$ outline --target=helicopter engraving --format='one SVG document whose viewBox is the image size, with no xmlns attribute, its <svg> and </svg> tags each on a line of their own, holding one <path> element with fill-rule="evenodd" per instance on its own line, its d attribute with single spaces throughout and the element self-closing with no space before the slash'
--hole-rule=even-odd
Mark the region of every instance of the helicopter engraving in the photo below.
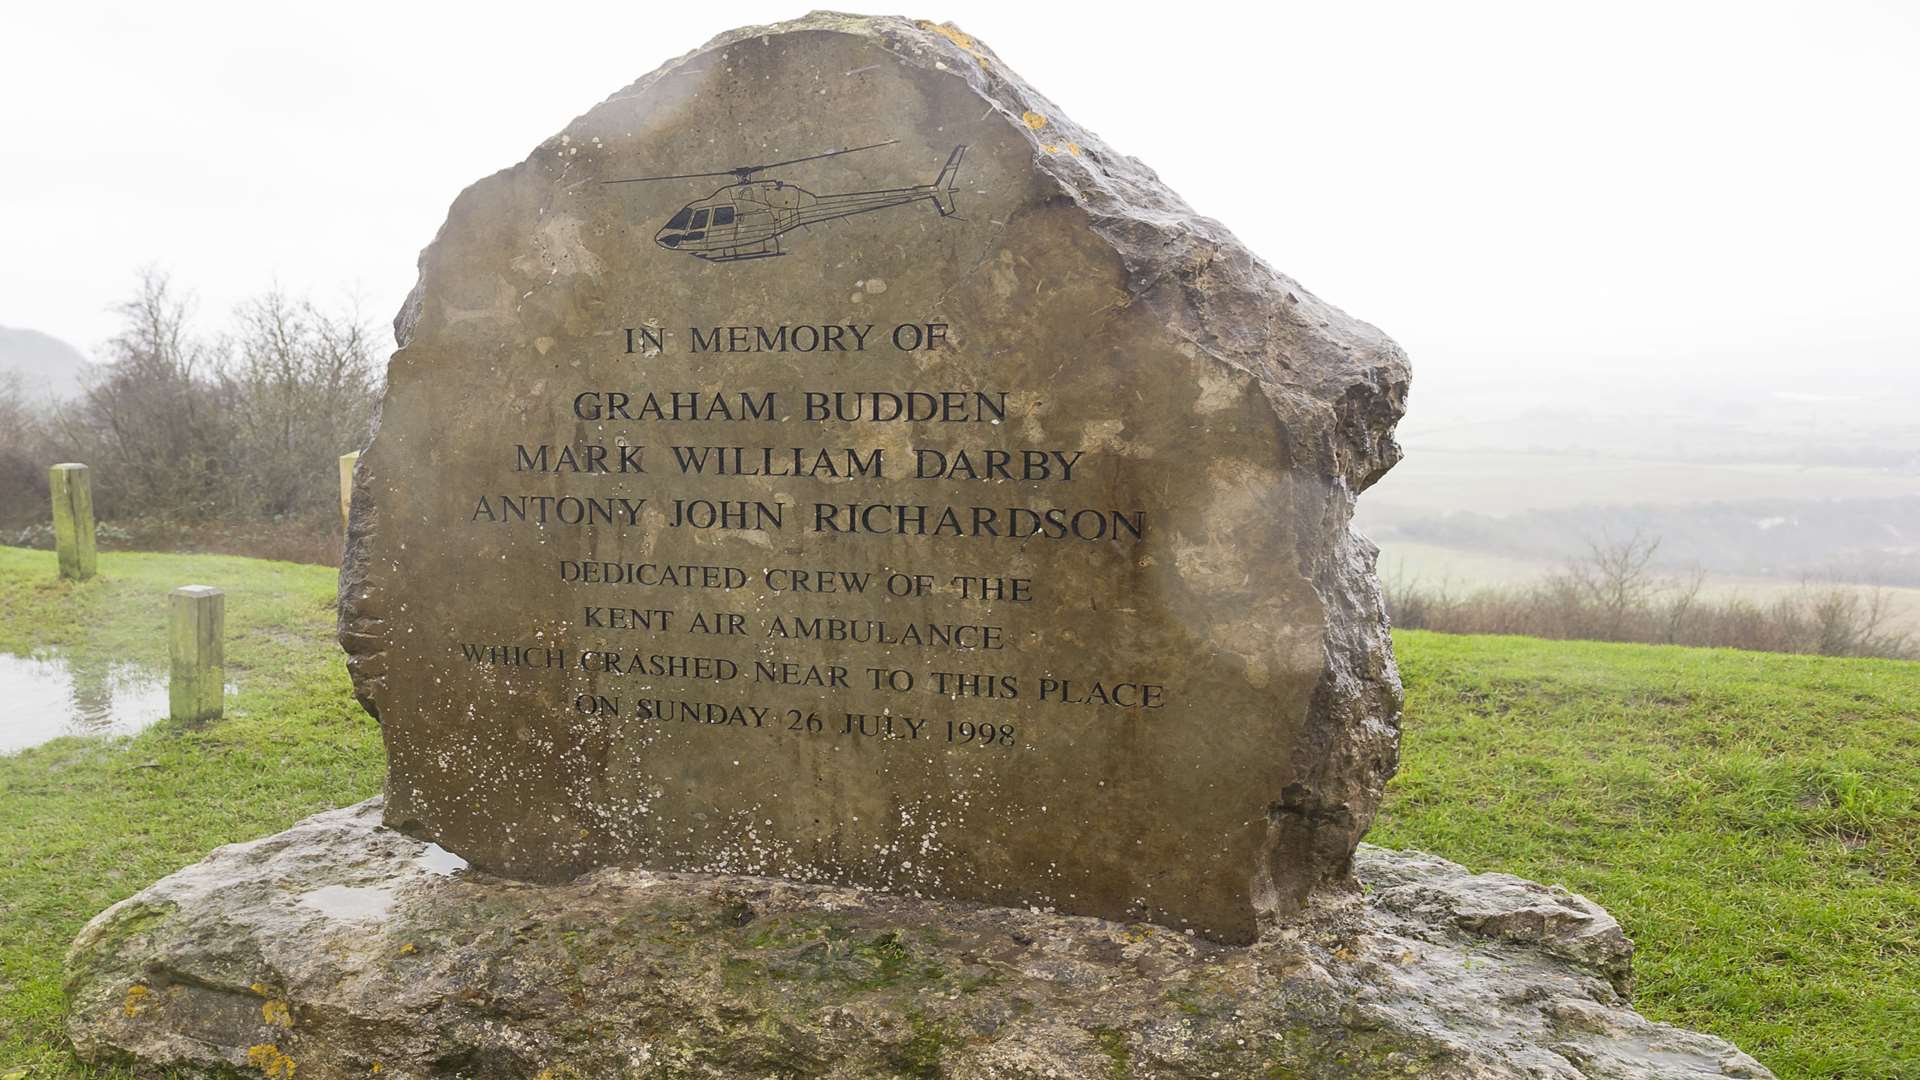
<svg viewBox="0 0 1920 1080">
<path fill-rule="evenodd" d="M 955 215 L 956 176 L 967 145 L 956 145 L 932 182 L 906 187 L 818 195 L 781 179 L 755 179 L 753 175 L 770 169 L 893 145 L 898 139 L 864 146 L 837 149 L 779 162 L 736 167 L 721 171 L 609 180 L 605 184 L 628 184 L 732 176 L 733 182 L 681 208 L 655 233 L 654 241 L 663 248 L 713 262 L 729 262 L 785 255 L 782 237 L 794 229 L 846 217 L 929 200 L 943 218 Z"/>
</svg>

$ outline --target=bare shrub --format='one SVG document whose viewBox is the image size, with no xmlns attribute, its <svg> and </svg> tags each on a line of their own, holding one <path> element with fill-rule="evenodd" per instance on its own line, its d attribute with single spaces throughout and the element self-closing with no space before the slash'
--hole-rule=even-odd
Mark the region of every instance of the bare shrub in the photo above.
<svg viewBox="0 0 1920 1080">
<path fill-rule="evenodd" d="M 40 419 L 28 405 L 20 377 L 13 373 L 0 373 L 0 526 L 23 524 L 15 507 L 7 505 L 9 501 L 40 507 L 46 507 L 49 495 L 46 469 L 52 462 L 42 462 L 44 439 Z"/>
<path fill-rule="evenodd" d="M 46 467 L 58 461 L 80 461 L 91 465 L 95 505 L 101 520 L 125 522 L 137 546 L 189 546 L 226 532 L 237 538 L 258 537 L 276 552 L 321 550 L 288 538 L 338 536 L 338 456 L 366 444 L 382 385 L 374 340 L 357 316 L 325 312 L 312 304 L 273 290 L 241 306 L 229 331 L 211 337 L 193 329 L 190 302 L 162 272 L 148 269 L 119 311 L 123 322 L 75 401 L 37 408 L 24 402 L 17 385 L 0 384 L 0 526 L 18 530 L 47 517 Z"/>
<path fill-rule="evenodd" d="M 338 506 L 337 474 L 326 468 L 342 454 L 367 442 L 379 384 L 369 333 L 356 318 L 331 315 L 274 291 L 242 306 L 225 383 L 236 407 L 233 418 L 236 451 L 241 459 L 236 472 L 245 478 L 246 488 L 235 500 L 236 508 L 255 516 L 286 516 Z"/>
<path fill-rule="evenodd" d="M 1588 541 L 1589 553 L 1585 558 L 1569 561 L 1552 587 L 1558 599 L 1554 609 L 1575 620 L 1573 636 L 1618 640 L 1628 633 L 1630 624 L 1649 610 L 1652 598 L 1662 585 L 1648 569 L 1660 545 L 1658 538 L 1644 538 L 1638 531 L 1621 542 L 1608 537 Z"/>
<path fill-rule="evenodd" d="M 118 307 L 124 327 L 105 347 L 107 361 L 88 380 L 80 400 L 54 410 L 50 434 L 61 458 L 91 465 L 95 506 L 101 517 L 146 514 L 200 521 L 227 509 L 240 484 L 234 472 L 233 399 L 216 375 L 221 358 L 217 345 L 195 337 L 188 328 L 190 305 L 158 270 L 144 272 L 136 294 Z"/>
<path fill-rule="evenodd" d="M 1829 655 L 1920 659 L 1920 646 L 1911 635 L 1888 627 L 1891 600 L 1885 589 L 1804 580 L 1796 591 L 1765 604 L 1740 595 L 1705 596 L 1705 572 L 1697 569 L 1678 579 L 1655 575 L 1650 569 L 1660 541 L 1636 535 L 1623 541 L 1604 539 L 1591 543 L 1588 555 L 1536 581 L 1516 586 L 1478 588 L 1461 595 L 1446 585 L 1428 586 L 1395 570 L 1384 589 L 1392 621 L 1398 627 L 1460 633 L 1504 633 L 1550 638 L 1676 644 Z"/>
</svg>

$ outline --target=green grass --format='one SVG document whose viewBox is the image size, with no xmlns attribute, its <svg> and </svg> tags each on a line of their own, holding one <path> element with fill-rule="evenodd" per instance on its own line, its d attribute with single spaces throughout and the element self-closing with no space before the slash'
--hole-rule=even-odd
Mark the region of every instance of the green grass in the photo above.
<svg viewBox="0 0 1920 1080">
<path fill-rule="evenodd" d="M 1789 1080 L 1919 1077 L 1920 1073 L 1920 664 L 1405 632 L 1397 637 L 1408 694 L 1404 763 L 1371 840 L 1433 851 L 1471 866 L 1566 884 L 1610 908 L 1639 943 L 1637 1005 L 1651 1017 L 1728 1036 Z M 100 579 L 80 586 L 56 582 L 52 554 L 0 548 L 0 651 L 53 645 L 163 666 L 166 590 L 187 582 L 227 588 L 229 679 L 238 685 L 225 720 L 199 731 L 159 726 L 122 744 L 65 739 L 0 760 L 0 1078 L 25 1065 L 37 1078 L 86 1076 L 64 1050 L 59 960 L 87 917 L 219 844 L 258 836 L 377 791 L 382 768 L 376 727 L 351 699 L 332 631 L 333 572 L 325 568 L 210 556 L 104 554 Z"/>
<path fill-rule="evenodd" d="M 124 743 L 65 738 L 0 759 L 0 1077 L 26 1065 L 32 1078 L 87 1076 L 71 1059 L 62 1030 L 61 960 L 68 943 L 92 915 L 219 845 L 275 832 L 310 814 L 376 794 L 384 769 L 377 727 L 349 694 L 343 656 L 332 640 L 335 573 L 328 568 L 230 557 L 103 553 L 98 578 L 79 584 L 58 581 L 53 553 L 0 547 L 0 650 L 19 653 L 52 644 L 72 653 L 131 660 L 164 672 L 167 658 L 166 592 L 181 584 L 210 584 L 226 589 L 226 676 L 235 686 L 224 720 L 197 731 L 162 723 Z"/>
<path fill-rule="evenodd" d="M 1413 632 L 1396 635 L 1408 696 L 1402 767 L 1370 839 L 1386 846 L 1423 848 L 1472 867 L 1564 884 L 1607 907 L 1638 943 L 1636 1005 L 1651 1018 L 1721 1034 L 1787 1078 L 1920 1078 L 1920 663 Z"/>
</svg>

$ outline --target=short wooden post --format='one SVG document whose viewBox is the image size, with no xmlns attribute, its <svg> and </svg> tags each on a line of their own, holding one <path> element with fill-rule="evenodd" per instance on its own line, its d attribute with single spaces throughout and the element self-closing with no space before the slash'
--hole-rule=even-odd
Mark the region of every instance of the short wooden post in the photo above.
<svg viewBox="0 0 1920 1080">
<path fill-rule="evenodd" d="M 92 579 L 97 570 L 96 536 L 88 465 L 76 463 L 62 463 L 50 468 L 50 483 L 54 529 L 60 577 L 76 580 Z"/>
<path fill-rule="evenodd" d="M 360 453 L 356 451 L 339 456 L 340 506 L 344 527 L 350 518 L 350 507 L 354 472 Z"/>
<path fill-rule="evenodd" d="M 219 719 L 223 711 L 224 681 L 224 594 L 220 588 L 190 584 L 174 589 L 170 595 L 170 638 L 171 668 L 169 688 L 170 717 L 176 721 L 201 722 Z"/>
</svg>

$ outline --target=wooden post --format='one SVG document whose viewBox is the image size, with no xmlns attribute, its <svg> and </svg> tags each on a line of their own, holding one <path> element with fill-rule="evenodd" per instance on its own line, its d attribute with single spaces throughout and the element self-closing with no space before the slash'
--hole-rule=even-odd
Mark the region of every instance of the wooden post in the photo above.
<svg viewBox="0 0 1920 1080">
<path fill-rule="evenodd" d="M 169 688 L 170 717 L 176 721 L 201 722 L 219 719 L 223 711 L 224 683 L 224 595 L 222 589 L 198 584 L 175 588 L 170 595 L 170 638 L 171 668 Z"/>
<path fill-rule="evenodd" d="M 76 580 L 92 579 L 97 570 L 96 536 L 88 466 L 76 462 L 53 465 L 50 470 L 50 483 L 54 529 L 60 577 Z"/>
<path fill-rule="evenodd" d="M 354 472 L 360 453 L 356 451 L 342 455 L 339 459 L 340 507 L 344 527 L 348 522 L 350 515 L 350 509 Z"/>
</svg>

